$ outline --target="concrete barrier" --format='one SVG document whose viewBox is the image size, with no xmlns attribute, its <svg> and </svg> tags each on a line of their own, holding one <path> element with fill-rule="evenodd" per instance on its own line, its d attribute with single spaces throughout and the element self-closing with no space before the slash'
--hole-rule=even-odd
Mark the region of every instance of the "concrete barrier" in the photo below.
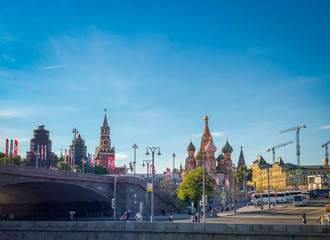
<svg viewBox="0 0 330 240">
<path fill-rule="evenodd" d="M 117 222 L 95 221 L 45 221 L 41 222 L 33 221 L 0 221 L 0 240 L 53 240 L 57 239 L 66 240 L 87 240 L 91 239 L 95 240 L 108 239 L 133 240 L 150 240 L 155 239 L 160 240 L 167 239 L 176 240 L 187 239 L 191 240 L 212 239 L 212 240 L 219 239 L 223 240 L 232 239 L 260 239 L 264 240 L 273 239 L 277 240 L 288 239 L 297 239 L 310 240 L 319 239 L 330 239 L 330 225 L 276 225 L 242 224 L 180 223 L 160 223 L 138 222 Z"/>
</svg>

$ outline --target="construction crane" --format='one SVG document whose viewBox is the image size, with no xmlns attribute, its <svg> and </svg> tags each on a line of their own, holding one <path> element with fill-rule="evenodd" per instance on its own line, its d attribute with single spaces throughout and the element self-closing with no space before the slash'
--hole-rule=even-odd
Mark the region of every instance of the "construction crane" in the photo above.
<svg viewBox="0 0 330 240">
<path fill-rule="evenodd" d="M 294 142 L 295 141 L 291 141 L 289 142 L 288 142 L 271 147 L 273 148 L 268 148 L 267 151 L 268 152 L 272 151 L 273 155 L 273 164 L 275 164 L 275 149 L 288 145 Z"/>
<path fill-rule="evenodd" d="M 302 125 L 300 126 L 295 127 L 291 128 L 290 128 L 286 130 L 281 131 L 280 134 L 283 133 L 292 131 L 296 131 L 296 149 L 297 161 L 297 165 L 300 166 L 300 152 L 299 137 L 299 133 L 301 128 L 306 128 L 306 125 Z"/>
<path fill-rule="evenodd" d="M 324 146 L 325 150 L 325 159 L 323 160 L 324 164 L 324 165 L 328 165 L 329 164 L 328 151 L 328 144 L 330 144 L 330 141 L 327 142 L 321 146 L 323 148 Z"/>
</svg>

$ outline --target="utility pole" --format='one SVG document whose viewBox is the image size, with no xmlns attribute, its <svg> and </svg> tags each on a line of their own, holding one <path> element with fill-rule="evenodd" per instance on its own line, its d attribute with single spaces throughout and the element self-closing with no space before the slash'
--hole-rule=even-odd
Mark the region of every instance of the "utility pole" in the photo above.
<svg viewBox="0 0 330 240">
<path fill-rule="evenodd" d="M 175 167 L 175 158 L 176 156 L 174 152 L 172 156 L 173 158 L 173 168 L 172 172 L 173 176 L 173 183 L 176 184 L 175 179 L 174 169 Z"/>
<path fill-rule="evenodd" d="M 303 125 L 295 127 L 285 130 L 281 131 L 280 134 L 283 133 L 291 131 L 296 131 L 296 149 L 297 161 L 297 165 L 300 166 L 300 152 L 299 137 L 299 133 L 301 128 L 306 128 L 306 125 Z"/>
<path fill-rule="evenodd" d="M 136 149 L 139 147 L 135 144 L 133 145 L 134 151 L 134 166 L 133 164 L 134 168 L 134 178 L 136 175 Z"/>
<path fill-rule="evenodd" d="M 233 196 L 234 202 L 234 209 L 233 210 L 235 214 L 236 212 L 236 203 L 235 199 L 236 195 L 235 197 L 236 193 L 235 186 L 235 164 L 232 164 L 233 172 L 233 186 L 234 190 L 233 188 L 234 192 L 233 190 L 234 194 Z"/>
<path fill-rule="evenodd" d="M 205 223 L 205 214 L 206 216 L 205 209 L 205 155 L 202 161 L 203 175 L 203 194 L 202 198 L 203 208 L 203 223 Z"/>
<path fill-rule="evenodd" d="M 271 208 L 270 205 L 270 185 L 269 182 L 270 184 L 269 180 L 270 182 L 269 177 L 269 171 L 270 171 L 268 166 L 267 165 L 267 169 L 268 181 L 268 204 L 269 210 Z"/>
</svg>

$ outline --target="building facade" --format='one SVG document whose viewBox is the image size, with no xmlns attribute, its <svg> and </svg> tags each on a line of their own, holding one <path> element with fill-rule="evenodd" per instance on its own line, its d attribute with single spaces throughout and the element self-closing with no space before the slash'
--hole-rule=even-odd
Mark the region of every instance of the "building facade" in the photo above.
<svg viewBox="0 0 330 240">
<path fill-rule="evenodd" d="M 275 164 L 268 164 L 263 157 L 259 155 L 250 167 L 252 170 L 252 184 L 256 190 L 260 192 L 267 191 L 268 187 L 268 178 L 269 182 L 270 190 L 273 191 L 276 186 L 277 191 L 292 190 L 308 190 L 308 176 L 317 175 L 315 174 L 326 176 L 330 173 L 330 166 L 318 165 L 312 165 L 300 166 L 293 164 L 288 163 L 284 163 L 283 159 L 280 157 L 276 160 Z"/>
<path fill-rule="evenodd" d="M 73 138 L 72 142 L 72 146 L 71 144 L 70 147 L 71 152 L 73 152 L 75 148 L 75 165 L 83 166 L 82 165 L 82 160 L 85 159 L 86 161 L 87 149 L 87 148 L 85 144 L 85 140 L 83 139 L 82 138 L 80 133 L 79 132 L 75 141 Z"/>
<path fill-rule="evenodd" d="M 42 125 L 37 128 L 39 129 L 34 130 L 33 138 L 30 141 L 30 150 L 26 155 L 26 160 L 23 165 L 34 167 L 36 167 L 36 160 L 38 160 L 38 167 L 42 167 L 43 168 L 51 166 L 56 166 L 54 153 L 52 153 L 52 142 L 49 137 L 49 131 L 44 128 L 46 126 Z M 41 146 L 48 146 L 43 148 L 43 157 L 44 159 L 41 158 L 42 151 L 41 150 Z M 40 157 L 38 158 L 36 157 L 38 153 L 38 144 L 39 146 L 39 153 Z"/>
<path fill-rule="evenodd" d="M 188 156 L 185 162 L 185 171 L 189 171 L 203 165 L 202 164 L 203 157 L 205 160 L 205 164 L 206 172 L 214 176 L 218 175 L 223 177 L 225 174 L 232 175 L 232 164 L 231 155 L 233 150 L 228 141 L 228 137 L 225 144 L 221 150 L 222 153 L 215 159 L 215 154 L 217 150 L 216 146 L 214 145 L 212 136 L 210 132 L 208 122 L 210 118 L 206 115 L 204 119 L 205 123 L 204 131 L 201 140 L 200 147 L 195 156 L 196 149 L 191 140 L 187 148 Z"/>
</svg>

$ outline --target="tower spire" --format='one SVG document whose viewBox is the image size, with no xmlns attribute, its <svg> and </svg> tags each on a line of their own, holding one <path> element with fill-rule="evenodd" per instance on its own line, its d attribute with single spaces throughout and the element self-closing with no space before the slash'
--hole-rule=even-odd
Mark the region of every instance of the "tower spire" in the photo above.
<svg viewBox="0 0 330 240">
<path fill-rule="evenodd" d="M 108 126 L 106 113 L 107 109 L 105 109 L 105 115 L 103 123 L 103 128 L 107 128 L 110 126 Z"/>
</svg>

